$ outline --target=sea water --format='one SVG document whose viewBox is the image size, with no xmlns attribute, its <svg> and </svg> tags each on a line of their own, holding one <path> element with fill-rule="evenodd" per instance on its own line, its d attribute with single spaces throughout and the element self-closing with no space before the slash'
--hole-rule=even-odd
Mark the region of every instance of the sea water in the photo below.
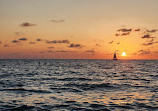
<svg viewBox="0 0 158 111">
<path fill-rule="evenodd" d="M 127 111 L 146 111 L 150 110 L 151 111 L 158 110 L 158 60 L 120 60 L 116 61 L 110 60 L 0 60 L 0 111 L 61 111 Z"/>
</svg>

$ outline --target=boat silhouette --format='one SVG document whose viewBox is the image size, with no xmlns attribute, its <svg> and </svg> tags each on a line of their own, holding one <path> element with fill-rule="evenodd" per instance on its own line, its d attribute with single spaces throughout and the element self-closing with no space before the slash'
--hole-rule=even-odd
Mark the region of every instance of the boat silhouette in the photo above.
<svg viewBox="0 0 158 111">
<path fill-rule="evenodd" d="M 114 55 L 113 60 L 117 60 L 116 51 L 115 51 Z"/>
</svg>

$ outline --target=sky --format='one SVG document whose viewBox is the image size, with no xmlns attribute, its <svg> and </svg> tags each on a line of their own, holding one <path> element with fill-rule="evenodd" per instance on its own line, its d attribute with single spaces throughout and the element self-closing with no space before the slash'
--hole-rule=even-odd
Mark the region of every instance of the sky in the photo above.
<svg viewBox="0 0 158 111">
<path fill-rule="evenodd" d="M 116 50 L 118 59 L 158 59 L 158 11 L 158 0 L 0 0 L 0 59 L 112 59 Z M 122 52 L 126 52 L 126 56 L 121 56 Z"/>
</svg>

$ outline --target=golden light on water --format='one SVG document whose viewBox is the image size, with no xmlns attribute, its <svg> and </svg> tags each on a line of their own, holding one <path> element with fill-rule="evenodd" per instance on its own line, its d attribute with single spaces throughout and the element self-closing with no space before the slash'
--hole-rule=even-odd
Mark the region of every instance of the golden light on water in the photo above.
<svg viewBox="0 0 158 111">
<path fill-rule="evenodd" d="M 126 53 L 124 52 L 123 51 L 122 56 L 126 56 Z"/>
</svg>

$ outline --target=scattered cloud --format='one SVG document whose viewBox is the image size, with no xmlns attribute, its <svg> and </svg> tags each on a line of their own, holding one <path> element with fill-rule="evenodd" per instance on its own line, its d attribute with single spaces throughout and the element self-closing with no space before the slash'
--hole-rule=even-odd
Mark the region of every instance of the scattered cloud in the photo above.
<svg viewBox="0 0 158 111">
<path fill-rule="evenodd" d="M 95 52 L 93 48 L 92 50 L 88 50 L 84 52 L 89 53 L 94 53 L 92 54 L 96 53 L 96 50 Z"/>
<path fill-rule="evenodd" d="M 140 29 L 136 29 L 133 31 L 140 31 Z"/>
<path fill-rule="evenodd" d="M 35 44 L 35 42 L 29 42 L 29 44 Z"/>
<path fill-rule="evenodd" d="M 46 53 L 44 51 L 40 51 L 39 53 Z"/>
<path fill-rule="evenodd" d="M 47 41 L 45 42 L 49 44 L 60 43 L 64 43 L 69 44 L 71 42 L 68 40 L 54 40 L 52 41 Z"/>
<path fill-rule="evenodd" d="M 154 30 L 146 30 L 146 32 L 151 33 L 157 32 L 158 30 L 156 29 L 152 29 Z"/>
<path fill-rule="evenodd" d="M 10 46 L 6 44 L 6 45 L 3 46 L 5 47 L 10 47 Z"/>
<path fill-rule="evenodd" d="M 149 43 L 144 43 L 141 45 L 148 46 L 153 44 L 153 42 L 147 42 Z"/>
<path fill-rule="evenodd" d="M 49 49 L 53 49 L 55 47 L 48 47 Z"/>
<path fill-rule="evenodd" d="M 108 43 L 111 44 L 115 41 L 111 41 L 111 42 Z"/>
<path fill-rule="evenodd" d="M 116 44 L 119 45 L 121 43 L 119 42 Z"/>
<path fill-rule="evenodd" d="M 115 33 L 115 36 L 119 36 L 121 35 L 117 33 L 116 35 Z"/>
<path fill-rule="evenodd" d="M 138 54 L 150 54 L 151 53 L 149 49 L 147 50 L 140 50 L 139 49 Z"/>
<path fill-rule="evenodd" d="M 80 44 L 71 44 L 67 47 L 74 48 L 81 48 L 84 47 Z"/>
<path fill-rule="evenodd" d="M 98 47 L 100 47 L 100 45 L 98 44 L 95 45 Z"/>
<path fill-rule="evenodd" d="M 18 40 L 22 41 L 26 41 L 28 39 L 26 38 L 21 38 Z"/>
<path fill-rule="evenodd" d="M 124 29 L 119 29 L 118 32 L 121 32 L 119 31 L 124 32 L 131 32 L 132 30 L 133 29 L 129 29 L 123 28 Z"/>
<path fill-rule="evenodd" d="M 153 39 L 150 40 L 146 42 L 153 42 L 155 40 Z"/>
<path fill-rule="evenodd" d="M 51 22 L 55 22 L 60 23 L 61 22 L 65 22 L 65 20 L 61 19 L 59 20 L 51 20 Z"/>
<path fill-rule="evenodd" d="M 141 37 L 142 38 L 144 39 L 145 38 L 154 38 L 156 37 L 151 37 L 151 35 L 147 34 Z"/>
<path fill-rule="evenodd" d="M 158 43 L 158 41 L 155 42 L 151 41 L 153 42 L 144 43 L 141 45 L 147 46 L 152 45 Z"/>
<path fill-rule="evenodd" d="M 128 31 L 127 33 L 123 33 L 120 35 L 125 36 L 130 34 Z"/>
<path fill-rule="evenodd" d="M 20 36 L 24 34 L 23 32 L 15 32 L 15 35 Z"/>
<path fill-rule="evenodd" d="M 43 41 L 43 40 L 38 38 L 38 39 L 35 40 L 37 41 Z"/>
<path fill-rule="evenodd" d="M 18 43 L 20 41 L 16 40 L 11 41 L 14 43 Z"/>
<path fill-rule="evenodd" d="M 28 27 L 32 26 L 36 26 L 38 25 L 27 22 L 22 23 L 20 26 L 23 27 Z"/>
<path fill-rule="evenodd" d="M 69 52 L 78 52 L 76 51 L 69 51 L 62 50 L 58 51 L 47 51 L 50 53 L 56 53 L 60 52 L 64 53 Z"/>
</svg>

